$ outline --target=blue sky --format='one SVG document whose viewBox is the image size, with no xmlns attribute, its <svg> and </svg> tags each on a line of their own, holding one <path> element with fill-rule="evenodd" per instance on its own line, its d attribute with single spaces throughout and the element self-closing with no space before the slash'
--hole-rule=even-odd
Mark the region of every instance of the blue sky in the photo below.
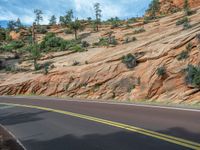
<svg viewBox="0 0 200 150">
<path fill-rule="evenodd" d="M 23 23 L 28 24 L 32 23 L 34 19 L 34 15 L 33 10 L 35 9 L 39 9 L 43 10 L 44 15 L 44 19 L 43 24 L 48 23 L 49 17 L 54 14 L 58 17 L 65 14 L 66 10 L 73 9 L 76 17 L 81 18 L 94 17 L 93 4 L 97 2 L 101 4 L 102 11 L 102 15 L 103 19 L 108 19 L 108 18 L 117 16 L 121 18 L 128 18 L 136 16 L 142 16 L 151 1 L 152 0 L 0 0 L 0 20 L 15 20 L 19 17 Z"/>
</svg>

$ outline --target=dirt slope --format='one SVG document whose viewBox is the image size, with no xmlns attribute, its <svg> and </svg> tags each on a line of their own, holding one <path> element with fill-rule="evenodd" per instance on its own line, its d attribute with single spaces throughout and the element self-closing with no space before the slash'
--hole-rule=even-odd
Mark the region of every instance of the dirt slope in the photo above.
<svg viewBox="0 0 200 150">
<path fill-rule="evenodd" d="M 87 52 L 76 54 L 70 54 L 48 60 L 52 60 L 57 68 L 53 70 L 47 75 L 27 73 L 19 73 L 14 75 L 8 74 L 0 82 L 0 94 L 2 95 L 6 94 L 10 95 L 23 94 L 32 94 L 54 96 L 67 96 L 94 99 L 109 99 L 128 100 L 139 99 L 137 100 L 149 99 L 159 101 L 169 101 L 173 103 L 178 103 L 182 102 L 191 103 L 200 103 L 200 93 L 199 89 L 188 87 L 185 82 L 185 75 L 182 70 L 186 68 L 188 64 L 200 65 L 200 49 L 198 48 L 199 44 L 196 39 L 196 35 L 200 32 L 200 8 L 198 8 L 197 13 L 189 17 L 191 21 L 192 28 L 184 31 L 182 26 L 176 26 L 176 21 L 183 17 L 183 13 L 180 12 L 161 19 L 155 22 L 144 25 L 146 32 L 134 35 L 138 40 L 127 44 L 121 44 L 115 47 L 94 49 L 92 48 Z M 137 67 L 133 69 L 129 69 L 121 62 L 121 56 L 131 53 L 136 55 L 138 59 L 138 63 Z M 190 41 L 194 45 L 187 60 L 179 61 L 178 62 L 177 57 L 186 47 Z M 116 38 L 120 39 L 132 34 L 134 29 L 119 28 L 114 30 Z M 164 65 L 168 74 L 163 78 L 159 77 L 156 73 L 157 68 Z M 81 64 L 80 66 L 71 66 L 70 63 L 74 60 L 80 60 Z M 91 36 L 95 37 L 103 34 L 109 29 L 97 34 L 93 32 Z M 83 63 L 87 60 L 88 64 Z M 85 39 L 92 39 L 88 37 Z"/>
</svg>

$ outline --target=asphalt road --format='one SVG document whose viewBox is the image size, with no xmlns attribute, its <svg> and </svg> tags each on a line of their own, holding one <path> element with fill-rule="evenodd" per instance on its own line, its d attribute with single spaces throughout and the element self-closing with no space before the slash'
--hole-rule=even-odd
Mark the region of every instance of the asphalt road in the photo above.
<svg viewBox="0 0 200 150">
<path fill-rule="evenodd" d="M 68 101 L 38 98 L 24 98 L 4 97 L 0 97 L 0 103 L 11 103 L 25 105 L 38 106 L 44 108 L 50 108 L 53 110 L 59 110 L 89 116 L 89 117 L 78 117 L 68 114 L 39 109 L 0 104 L 0 123 L 15 135 L 27 150 L 177 150 L 200 149 L 200 111 L 185 110 L 144 106 L 111 104 L 90 102 Z M 122 128 L 116 123 L 122 123 L 123 125 L 127 125 L 140 128 L 137 130 L 133 130 Z M 90 116 L 97 118 L 104 119 L 108 121 L 112 121 L 115 123 L 105 123 L 93 120 L 89 118 Z M 154 131 L 156 133 L 161 133 L 168 136 L 162 139 L 162 136 L 151 136 L 155 133 L 146 133 L 148 131 Z M 175 137 L 175 141 L 180 138 L 181 142 L 177 140 L 179 142 L 170 142 L 166 140 L 171 137 Z M 191 147 L 188 143 L 191 141 Z M 145 129 L 141 133 L 140 130 Z M 186 139 L 186 145 L 184 142 Z"/>
</svg>

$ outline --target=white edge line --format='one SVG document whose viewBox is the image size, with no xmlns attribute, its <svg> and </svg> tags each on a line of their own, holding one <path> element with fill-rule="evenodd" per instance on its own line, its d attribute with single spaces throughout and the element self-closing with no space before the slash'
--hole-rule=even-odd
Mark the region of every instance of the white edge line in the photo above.
<svg viewBox="0 0 200 150">
<path fill-rule="evenodd" d="M 200 112 L 200 109 L 185 108 L 181 108 L 170 106 L 156 106 L 149 104 L 150 105 L 140 104 L 125 103 L 121 102 L 106 102 L 98 101 L 100 102 L 92 100 L 91 101 L 87 100 L 77 100 L 73 99 L 75 100 L 60 99 L 44 97 L 16 97 L 10 96 L 12 97 L 8 96 L 0 96 L 0 98 L 3 97 L 7 98 L 22 99 L 20 98 L 32 100 L 36 99 L 39 100 L 43 98 L 45 99 L 43 100 L 54 101 L 62 101 L 71 102 L 88 103 L 94 103 L 101 104 L 118 105 L 132 106 L 143 107 L 150 108 L 165 109 L 178 110 L 183 111 Z"/>
<path fill-rule="evenodd" d="M 16 136 L 10 131 L 5 127 L 4 126 L 0 124 L 1 129 L 2 128 L 16 140 L 17 144 L 19 144 L 19 146 L 20 146 L 25 150 L 27 150 L 24 146 L 20 141 L 17 137 L 16 139 Z"/>
</svg>

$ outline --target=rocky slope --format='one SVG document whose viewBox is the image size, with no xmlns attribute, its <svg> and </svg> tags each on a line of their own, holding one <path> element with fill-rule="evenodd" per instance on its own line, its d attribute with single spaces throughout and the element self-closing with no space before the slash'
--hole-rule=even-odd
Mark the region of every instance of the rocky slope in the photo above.
<svg viewBox="0 0 200 150">
<path fill-rule="evenodd" d="M 185 82 L 185 75 L 182 70 L 189 64 L 200 65 L 200 55 L 199 42 L 195 36 L 200 33 L 200 8 L 198 8 L 197 13 L 189 17 L 192 28 L 183 31 L 183 26 L 176 26 L 176 21 L 184 16 L 183 15 L 182 11 L 151 23 L 143 25 L 146 31 L 142 33 L 134 35 L 133 33 L 133 29 L 119 28 L 113 30 L 115 35 L 118 40 L 122 39 L 128 36 L 134 36 L 139 40 L 125 44 L 120 44 L 116 47 L 104 48 L 92 48 L 87 52 L 75 54 L 67 54 L 57 58 L 49 58 L 47 59 L 53 61 L 56 67 L 47 75 L 29 73 L 7 74 L 1 74 L 0 87 L 0 95 L 32 94 L 54 96 L 66 96 L 93 99 L 106 99 L 129 100 L 143 100 L 147 99 L 159 101 L 168 101 L 174 103 L 179 103 L 183 102 L 190 103 L 200 103 L 200 90 L 189 86 Z M 129 69 L 122 63 L 121 56 L 131 53 L 136 56 L 138 65 L 133 69 Z M 188 43 L 192 43 L 193 46 L 188 59 L 180 61 L 177 60 L 177 56 L 183 51 L 185 50 Z M 98 36 L 108 32 L 109 28 L 99 33 L 93 33 L 84 40 L 94 40 L 99 38 Z M 167 75 L 163 78 L 159 77 L 156 73 L 157 68 L 162 66 L 165 66 Z M 80 66 L 71 66 L 70 63 L 64 64 L 68 61 L 72 61 L 73 60 L 80 60 Z"/>
<path fill-rule="evenodd" d="M 160 7 L 161 5 L 160 12 L 162 14 L 166 14 L 171 13 L 178 10 L 183 8 L 184 2 L 184 0 L 160 0 Z M 194 8 L 200 6 L 200 1 L 198 0 L 189 0 L 189 4 L 191 8 Z"/>
</svg>

